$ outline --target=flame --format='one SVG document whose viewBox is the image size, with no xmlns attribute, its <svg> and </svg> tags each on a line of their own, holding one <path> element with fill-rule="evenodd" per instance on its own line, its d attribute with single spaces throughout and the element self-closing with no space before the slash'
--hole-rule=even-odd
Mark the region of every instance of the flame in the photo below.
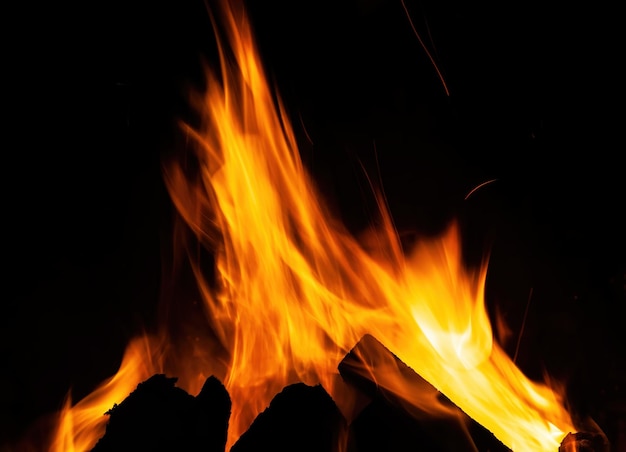
<svg viewBox="0 0 626 452">
<path fill-rule="evenodd" d="M 49 450 L 53 452 L 83 452 L 91 449 L 100 437 L 104 435 L 107 419 L 105 413 L 118 403 L 124 400 L 140 383 L 161 370 L 159 362 L 160 353 L 157 339 L 149 336 L 145 336 L 131 341 L 126 348 L 119 370 L 113 377 L 104 382 L 94 391 L 74 405 L 70 402 L 72 396 L 68 395 L 58 417 L 58 426 Z"/>
<path fill-rule="evenodd" d="M 463 269 L 457 228 L 453 225 L 439 240 L 421 244 L 404 256 L 387 212 L 382 208 L 383 227 L 374 236 L 381 252 L 374 254 L 365 250 L 325 209 L 299 157 L 295 137 L 279 98 L 268 86 L 244 10 L 227 3 L 223 16 L 230 55 L 220 41 L 221 77 L 209 72 L 208 91 L 202 100 L 204 124 L 199 130 L 187 129 L 196 138 L 200 173 L 195 181 L 186 176 L 180 166 L 169 166 L 166 177 L 172 198 L 185 221 L 204 245 L 216 250 L 221 291 L 203 290 L 209 317 L 220 327 L 220 339 L 232 355 L 225 383 L 234 404 L 229 442 L 235 441 L 278 390 L 294 380 L 322 384 L 331 394 L 338 363 L 363 335 L 370 333 L 513 450 L 555 450 L 565 433 L 572 430 L 571 421 L 555 393 L 548 387 L 530 382 L 494 342 L 484 302 L 485 266 L 474 274 Z M 197 267 L 196 273 L 200 287 L 210 287 Z"/>
<path fill-rule="evenodd" d="M 269 87 L 254 42 L 251 27 L 241 4 L 225 2 L 221 9 L 225 43 L 217 34 L 221 73 L 208 72 L 207 94 L 194 100 L 201 107 L 202 127 L 183 127 L 195 139 L 198 171 L 193 175 L 179 163 L 171 162 L 165 169 L 165 177 L 172 200 L 194 238 L 216 255 L 217 288 L 190 253 L 190 259 L 211 327 L 229 358 L 222 378 L 233 404 L 226 448 L 231 447 L 278 392 L 292 382 L 320 383 L 338 400 L 337 367 L 346 354 L 364 335 L 371 335 L 514 451 L 555 451 L 566 433 L 575 430 L 558 394 L 545 384 L 529 381 L 494 340 L 484 302 L 486 264 L 474 272 L 463 267 L 458 227 L 454 224 L 438 239 L 420 242 L 410 252 L 403 251 L 388 213 L 381 201 L 381 228 L 370 233 L 369 247 L 358 241 L 326 209 L 299 157 L 295 136 L 278 95 Z M 106 419 L 102 414 L 124 398 L 143 380 L 160 371 L 181 377 L 186 363 L 162 367 L 163 349 L 158 343 L 131 342 L 118 374 L 76 405 L 66 404 L 52 451 L 88 450 L 102 434 Z M 210 356 L 206 364 L 178 384 L 193 393 L 211 370 Z M 385 383 L 399 394 L 407 393 L 391 377 Z M 441 409 L 431 400 L 433 414 Z"/>
</svg>

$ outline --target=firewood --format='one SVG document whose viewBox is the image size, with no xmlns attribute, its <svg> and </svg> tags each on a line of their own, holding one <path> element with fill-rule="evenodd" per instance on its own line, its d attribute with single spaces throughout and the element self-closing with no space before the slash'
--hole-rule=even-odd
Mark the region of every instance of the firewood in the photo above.
<svg viewBox="0 0 626 452">
<path fill-rule="evenodd" d="M 609 445 L 605 436 L 599 433 L 583 432 L 577 432 L 575 433 L 569 433 L 562 441 L 558 452 L 609 452 Z"/>
<path fill-rule="evenodd" d="M 177 380 L 158 373 L 142 383 L 122 402 L 107 412 L 110 417 L 104 435 L 93 448 L 91 452 L 120 452 L 141 450 L 159 452 L 170 452 L 176 450 L 214 452 L 224 452 L 231 406 L 230 397 L 221 383 L 214 377 L 208 377 L 199 395 L 194 397 L 182 389 L 175 386 Z"/>
<path fill-rule="evenodd" d="M 493 452 L 503 452 L 510 451 L 494 435 L 472 419 L 433 386 L 400 360 L 371 335 L 366 335 L 359 342 L 346 356 L 338 367 L 341 376 L 350 384 L 354 385 L 374 400 L 355 420 L 350 427 L 350 441 L 358 452 L 380 450 L 396 450 L 402 445 L 405 449 L 439 451 L 466 451 L 489 450 Z"/>
<path fill-rule="evenodd" d="M 250 427 L 231 448 L 231 452 L 265 451 L 280 452 L 322 452 L 326 451 L 330 452 L 336 449 L 341 434 L 346 431 L 345 422 L 339 410 L 329 395 L 320 385 L 310 386 L 301 383 L 297 383 L 286 387 L 274 397 L 268 408 L 258 415 Z"/>
</svg>

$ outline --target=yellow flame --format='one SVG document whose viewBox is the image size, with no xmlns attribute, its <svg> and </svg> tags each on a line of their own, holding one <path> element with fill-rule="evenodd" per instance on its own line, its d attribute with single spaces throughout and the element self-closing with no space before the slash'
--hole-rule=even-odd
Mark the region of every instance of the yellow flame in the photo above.
<svg viewBox="0 0 626 452">
<path fill-rule="evenodd" d="M 546 385 L 528 380 L 492 338 L 492 332 L 484 302 L 485 266 L 473 273 L 462 266 L 460 243 L 456 224 L 438 239 L 420 243 L 407 254 L 402 251 L 387 211 L 381 207 L 382 228 L 371 232 L 369 246 L 356 240 L 324 207 L 300 159 L 293 131 L 278 97 L 268 86 L 245 12 L 240 5 L 226 2 L 220 12 L 227 44 L 219 40 L 221 75 L 209 71 L 206 95 L 198 100 L 204 122 L 199 129 L 186 128 L 196 141 L 199 172 L 195 178 L 174 162 L 164 171 L 170 194 L 181 217 L 200 243 L 216 254 L 219 289 L 205 279 L 203 270 L 191 260 L 211 326 L 230 358 L 222 379 L 233 401 L 227 448 L 231 446 L 284 386 L 297 381 L 322 385 L 338 398 L 337 366 L 349 350 L 366 334 L 370 334 L 514 451 L 555 451 L 565 434 L 575 428 L 558 395 Z M 141 381 L 160 371 L 184 378 L 178 382 L 189 392 L 196 393 L 202 378 L 211 374 L 210 358 L 193 376 L 184 370 L 185 361 L 165 367 L 154 359 L 164 356 L 157 343 L 147 347 L 139 341 L 131 343 L 119 373 L 78 404 L 65 407 L 52 451 L 88 450 L 102 434 L 106 419 L 103 413 L 124 399 Z M 406 395 L 406 388 L 394 387 L 393 379 L 385 380 L 390 389 Z M 440 409 L 433 400 L 433 414 Z"/>
<path fill-rule="evenodd" d="M 161 366 L 154 360 L 160 358 L 156 353 L 160 349 L 155 339 L 146 336 L 132 341 L 128 344 L 118 372 L 112 377 L 100 385 L 97 389 L 74 405 L 71 404 L 71 397 L 68 396 L 60 413 L 57 430 L 50 448 L 50 452 L 82 452 L 90 450 L 104 433 L 107 420 L 105 413 L 112 408 L 114 404 L 122 402 L 140 383 L 156 373 L 161 372 Z"/>
<path fill-rule="evenodd" d="M 203 291 L 210 318 L 219 324 L 223 343 L 232 355 L 225 383 L 233 402 L 229 445 L 242 434 L 275 393 L 291 381 L 320 382 L 332 393 L 338 362 L 368 332 L 513 450 L 556 450 L 564 434 L 573 429 L 571 420 L 556 394 L 546 386 L 530 382 L 492 340 L 492 332 L 483 300 L 486 266 L 474 274 L 462 268 L 459 237 L 455 225 L 440 239 L 419 245 L 404 257 L 389 218 L 383 209 L 383 227 L 376 235 L 380 253 L 367 252 L 325 209 L 299 157 L 294 135 L 280 101 L 268 86 L 248 22 L 242 9 L 227 3 L 222 17 L 231 54 L 220 44 L 221 77 L 209 74 L 207 94 L 201 102 L 204 125 L 199 131 L 190 130 L 197 141 L 201 174 L 193 181 L 175 164 L 168 169 L 168 187 L 180 214 L 202 242 L 216 250 L 221 289 L 218 293 Z M 199 284 L 208 286 L 197 269 Z"/>
</svg>

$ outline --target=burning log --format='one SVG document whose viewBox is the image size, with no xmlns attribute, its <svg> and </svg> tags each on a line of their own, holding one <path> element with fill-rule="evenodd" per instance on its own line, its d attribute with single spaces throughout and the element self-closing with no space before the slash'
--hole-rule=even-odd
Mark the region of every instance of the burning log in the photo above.
<svg viewBox="0 0 626 452">
<path fill-rule="evenodd" d="M 559 452 L 609 452 L 609 445 L 604 436 L 598 433 L 578 432 L 576 433 L 569 433 L 563 440 L 559 448 Z"/>
<path fill-rule="evenodd" d="M 476 451 L 511 452 L 483 427 L 474 421 L 433 386 L 401 361 L 372 336 L 365 335 L 338 366 L 344 383 L 357 390 L 369 404 L 358 412 L 349 425 L 336 403 L 321 385 L 311 386 L 299 383 L 285 387 L 231 448 L 231 452 L 258 450 L 320 452 L 340 449 L 349 452 L 414 449 L 441 452 Z M 174 385 L 177 380 L 158 373 L 140 384 L 124 401 L 107 412 L 110 417 L 105 433 L 91 452 L 150 450 L 155 452 L 176 450 L 212 452 L 225 450 L 231 406 L 230 397 L 224 386 L 214 377 L 208 378 L 196 398 Z M 578 432 L 566 435 L 557 452 L 609 452 L 609 447 L 605 437 L 599 433 Z"/>
<path fill-rule="evenodd" d="M 231 405 L 230 398 L 224 386 L 214 377 L 209 377 L 198 395 L 194 397 L 175 385 L 177 380 L 158 373 L 140 384 L 124 401 L 107 412 L 110 417 L 105 434 L 93 448 L 92 452 L 152 450 L 151 451 L 171 451 L 176 450 L 212 452 L 224 452 Z"/>
<path fill-rule="evenodd" d="M 382 450 L 372 445 L 385 442 L 383 449 L 394 449 L 393 444 L 403 445 L 414 444 L 417 451 L 422 449 L 444 451 L 478 450 L 509 451 L 493 434 L 474 421 L 440 392 L 401 361 L 372 336 L 366 334 L 346 356 L 339 366 L 340 375 L 349 383 L 353 385 L 372 398 L 373 402 L 360 414 L 351 426 L 351 434 L 356 442 L 362 444 L 357 450 Z"/>
<path fill-rule="evenodd" d="M 267 409 L 258 415 L 250 427 L 231 448 L 231 452 L 242 452 L 264 450 L 270 450 L 274 452 L 290 452 L 296 450 L 306 452 L 332 451 L 336 449 L 340 436 L 346 429 L 345 421 L 333 400 L 321 385 L 309 386 L 302 383 L 298 383 L 286 387 L 278 394 L 274 398 Z"/>
<path fill-rule="evenodd" d="M 493 434 L 472 419 L 440 392 L 400 360 L 373 336 L 366 335 L 346 356 L 339 366 L 340 375 L 348 382 L 372 398 L 373 402 L 362 412 L 351 427 L 351 433 L 363 439 L 355 440 L 366 447 L 358 447 L 358 451 L 387 449 L 394 450 L 393 444 L 404 444 L 413 443 L 429 450 L 449 451 L 470 450 L 485 450 L 506 452 L 510 450 L 495 438 Z M 577 432 L 567 434 L 557 452 L 609 452 L 609 443 L 602 433 Z M 388 438 L 384 446 L 380 447 L 380 433 L 386 433 Z M 413 427 L 406 428 L 410 418 L 414 420 Z M 414 433 L 421 430 L 422 434 Z"/>
</svg>

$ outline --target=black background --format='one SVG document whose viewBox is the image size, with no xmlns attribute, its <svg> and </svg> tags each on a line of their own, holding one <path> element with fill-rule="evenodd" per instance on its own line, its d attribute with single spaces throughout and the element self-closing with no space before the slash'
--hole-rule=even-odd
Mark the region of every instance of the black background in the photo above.
<svg viewBox="0 0 626 452">
<path fill-rule="evenodd" d="M 367 225 L 372 202 L 359 162 L 382 184 L 402 236 L 437 234 L 454 217 L 461 222 L 469 264 L 478 262 L 486 251 L 492 252 L 487 292 L 491 312 L 501 311 L 513 334 L 504 346 L 513 356 L 531 288 L 533 293 L 516 360 L 529 376 L 540 378 L 543 369 L 566 381 L 579 411 L 592 414 L 610 431 L 608 400 L 624 404 L 624 355 L 626 240 L 623 201 L 626 192 L 621 161 L 623 150 L 622 33 L 617 26 L 617 7 L 596 2 L 560 8 L 547 2 L 508 2 L 504 5 L 407 0 L 406 6 L 417 29 L 445 77 L 451 95 L 446 94 L 399 1 L 368 0 L 291 2 L 273 0 L 248 3 L 263 59 L 286 104 L 301 144 L 302 156 L 332 206 L 356 233 Z M 6 20 L 18 24 L 4 51 L 6 116 L 3 161 L 3 286 L 0 348 L 3 366 L 0 384 L 0 442 L 20 436 L 38 415 L 57 409 L 70 386 L 78 399 L 117 369 L 126 342 L 144 326 L 152 326 L 160 292 L 163 249 L 168 247 L 172 212 L 161 178 L 160 155 L 173 151 L 181 136 L 175 121 L 186 113 L 187 86 L 200 80 L 200 54 L 214 62 L 212 30 L 204 5 L 199 0 L 179 2 L 122 2 L 32 5 L 7 10 Z M 473 187 L 492 178 L 497 180 L 463 200 Z"/>
</svg>

